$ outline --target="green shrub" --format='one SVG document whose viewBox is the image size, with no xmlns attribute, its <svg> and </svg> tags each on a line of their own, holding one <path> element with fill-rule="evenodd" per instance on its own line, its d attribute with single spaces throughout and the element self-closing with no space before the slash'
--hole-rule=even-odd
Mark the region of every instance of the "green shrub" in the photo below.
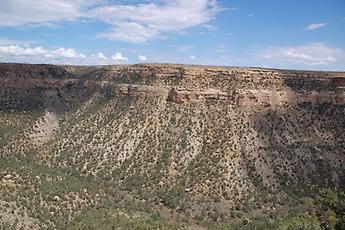
<svg viewBox="0 0 345 230">
<path fill-rule="evenodd" d="M 288 218 L 287 218 L 282 221 L 278 224 L 277 229 L 282 230 L 321 230 L 321 225 L 319 221 L 316 216 L 308 214 L 306 214 L 304 215 L 295 216 Z"/>
<path fill-rule="evenodd" d="M 335 226 L 335 229 L 338 230 L 345 230 L 345 214 L 343 217 L 339 219 Z"/>
</svg>

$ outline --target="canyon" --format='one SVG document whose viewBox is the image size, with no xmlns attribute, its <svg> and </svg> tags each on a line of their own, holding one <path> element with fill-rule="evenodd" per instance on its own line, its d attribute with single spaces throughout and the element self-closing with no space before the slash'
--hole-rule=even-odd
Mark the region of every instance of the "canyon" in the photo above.
<svg viewBox="0 0 345 230">
<path fill-rule="evenodd" d="M 114 66 L 73 66 L 10 64 L 2 63 L 0 67 L 0 155 L 2 159 L 0 175 L 0 223 L 35 228 L 62 228 L 83 226 L 85 220 L 99 219 L 99 212 L 111 219 L 116 214 L 117 221 L 125 219 L 143 221 L 151 226 L 169 229 L 178 228 L 203 229 L 207 224 L 226 229 L 227 224 L 248 224 L 258 217 L 285 216 L 294 210 L 307 211 L 306 201 L 315 197 L 321 188 L 335 188 L 342 191 L 345 183 L 345 73 L 251 68 L 161 64 L 122 65 Z"/>
</svg>

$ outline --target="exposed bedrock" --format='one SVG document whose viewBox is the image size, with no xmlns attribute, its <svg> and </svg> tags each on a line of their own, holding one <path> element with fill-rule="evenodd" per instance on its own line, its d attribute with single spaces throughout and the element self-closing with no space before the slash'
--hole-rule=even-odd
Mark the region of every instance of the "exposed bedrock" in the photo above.
<svg viewBox="0 0 345 230">
<path fill-rule="evenodd" d="M 97 91 L 108 97 L 122 95 L 146 97 L 164 97 L 168 102 L 177 103 L 202 103 L 206 101 L 222 100 L 243 108 L 272 108 L 294 104 L 304 103 L 321 104 L 326 103 L 345 104 L 345 74 L 332 72 L 312 72 L 243 68 L 199 67 L 190 66 L 158 65 L 121 66 L 113 67 L 83 67 L 36 65 L 2 64 L 0 68 L 0 108 L 5 109 L 13 109 L 48 108 L 59 113 L 63 113 L 78 106 Z"/>
</svg>

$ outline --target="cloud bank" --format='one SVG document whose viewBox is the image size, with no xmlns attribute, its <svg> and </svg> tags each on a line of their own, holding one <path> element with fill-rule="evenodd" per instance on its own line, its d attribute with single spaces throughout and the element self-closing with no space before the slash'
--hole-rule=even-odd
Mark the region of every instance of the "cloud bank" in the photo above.
<svg viewBox="0 0 345 230">
<path fill-rule="evenodd" d="M 319 29 L 326 26 L 328 24 L 326 23 L 315 23 L 308 25 L 305 29 L 305 30 L 310 31 Z"/>
<path fill-rule="evenodd" d="M 136 43 L 141 43 L 156 39 L 161 39 L 172 33 L 180 32 L 186 29 L 204 24 L 213 19 L 222 9 L 217 0 L 195 0 L 191 1 L 179 0 L 171 0 L 155 1 L 151 3 L 133 4 L 117 4 L 109 0 L 42 0 L 38 1 L 16 0 L 2 0 L 0 11 L 0 27 L 33 26 L 50 26 L 63 21 L 89 20 L 100 21 L 108 25 L 109 29 L 97 35 L 98 38 Z"/>
<path fill-rule="evenodd" d="M 331 47 L 321 43 L 309 43 L 309 44 L 298 46 L 276 47 L 268 47 L 267 49 L 261 50 L 257 56 L 257 59 L 269 61 L 273 64 L 280 65 L 288 65 L 290 64 L 310 67 L 325 66 L 335 63 L 344 61 L 345 53 L 341 48 L 337 48 Z"/>
<path fill-rule="evenodd" d="M 28 45 L 0 45 L 0 61 L 9 62 L 39 63 L 69 64 L 82 65 L 100 65 L 123 64 L 129 62 L 129 59 L 119 52 L 114 53 L 110 58 L 106 57 L 102 52 L 96 54 L 86 55 L 77 51 L 72 48 L 67 48 L 61 47 L 57 49 L 47 49 L 39 46 L 35 47 L 32 47 Z"/>
</svg>

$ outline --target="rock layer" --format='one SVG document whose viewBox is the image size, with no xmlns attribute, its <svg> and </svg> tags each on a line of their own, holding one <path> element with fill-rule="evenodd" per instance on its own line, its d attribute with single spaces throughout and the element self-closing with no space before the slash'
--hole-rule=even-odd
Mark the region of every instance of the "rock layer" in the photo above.
<svg viewBox="0 0 345 230">
<path fill-rule="evenodd" d="M 33 65 L 21 65 L 1 64 L 0 69 L 0 104 L 2 108 L 24 108 L 29 106 L 38 107 L 58 107 L 57 110 L 62 111 L 73 108 L 85 100 L 96 91 L 109 96 L 116 95 L 166 97 L 168 102 L 185 103 L 202 102 L 206 100 L 223 100 L 241 107 L 251 108 L 253 107 L 262 108 L 282 106 L 289 104 L 309 103 L 316 104 L 331 103 L 340 105 L 345 103 L 345 74 L 333 72 L 317 72 L 295 71 L 243 68 L 234 68 L 155 65 L 122 66 L 114 67 L 84 67 Z"/>
</svg>

